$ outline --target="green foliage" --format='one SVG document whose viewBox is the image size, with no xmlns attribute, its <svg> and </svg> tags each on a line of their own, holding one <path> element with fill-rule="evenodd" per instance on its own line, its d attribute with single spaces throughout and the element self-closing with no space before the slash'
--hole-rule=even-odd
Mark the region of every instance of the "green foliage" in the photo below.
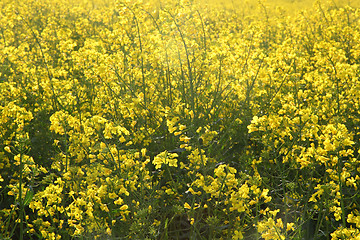
<svg viewBox="0 0 360 240">
<path fill-rule="evenodd" d="M 239 12 L 235 9 L 201 5 L 193 1 L 178 1 L 146 2 L 127 0 L 114 3 L 103 1 L 7 1 L 0 2 L 0 223 L 0 239 L 305 239 L 358 239 L 360 235 L 359 194 L 359 133 L 360 11 L 356 8 L 328 3 L 315 2 L 313 9 L 289 14 L 282 8 L 274 10 L 263 2 L 254 5 L 248 4 Z"/>
</svg>

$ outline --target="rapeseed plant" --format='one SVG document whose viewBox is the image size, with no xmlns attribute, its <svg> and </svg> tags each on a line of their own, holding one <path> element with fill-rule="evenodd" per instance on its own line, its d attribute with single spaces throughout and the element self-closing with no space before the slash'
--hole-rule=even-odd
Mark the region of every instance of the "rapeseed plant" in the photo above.
<svg viewBox="0 0 360 240">
<path fill-rule="evenodd" d="M 272 1 L 247 2 L 219 5 L 222 1 L 140 1 L 136 0 L 92 1 L 5 0 L 0 3 L 0 206 L 0 238 L 9 239 L 253 239 L 358 239 L 359 235 L 359 115 L 360 12 L 356 5 L 316 1 L 312 8 L 309 1 L 303 1 L 302 11 L 288 11 L 289 2 L 283 1 L 283 8 L 273 8 Z"/>
</svg>

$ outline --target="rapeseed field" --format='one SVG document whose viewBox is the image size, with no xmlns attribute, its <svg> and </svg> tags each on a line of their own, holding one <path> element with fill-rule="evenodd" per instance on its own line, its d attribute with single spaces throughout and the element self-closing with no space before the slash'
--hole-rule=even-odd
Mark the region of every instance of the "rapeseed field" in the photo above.
<svg viewBox="0 0 360 240">
<path fill-rule="evenodd" d="M 270 0 L 266 1 L 224 0 L 1 0 L 0 8 L 0 239 L 181 239 L 239 239 L 320 240 L 360 239 L 360 141 L 360 2 L 353 1 Z"/>
</svg>

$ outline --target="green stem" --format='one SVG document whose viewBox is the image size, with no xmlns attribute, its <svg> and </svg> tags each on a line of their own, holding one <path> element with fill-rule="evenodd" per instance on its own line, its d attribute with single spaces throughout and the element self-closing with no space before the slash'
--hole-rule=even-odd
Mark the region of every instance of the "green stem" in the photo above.
<svg viewBox="0 0 360 240">
<path fill-rule="evenodd" d="M 23 214 L 24 208 L 22 198 L 22 186 L 23 168 L 23 164 L 22 157 L 23 159 L 23 155 L 21 152 L 20 157 L 20 171 L 19 188 L 19 198 L 20 216 L 20 240 L 23 240 Z"/>
<path fill-rule="evenodd" d="M 341 177 L 341 173 L 342 169 L 341 164 L 341 160 L 338 154 L 338 178 L 339 184 L 340 198 L 341 214 L 343 227 L 346 227 L 345 209 L 345 208 L 343 196 L 343 187 Z"/>
</svg>

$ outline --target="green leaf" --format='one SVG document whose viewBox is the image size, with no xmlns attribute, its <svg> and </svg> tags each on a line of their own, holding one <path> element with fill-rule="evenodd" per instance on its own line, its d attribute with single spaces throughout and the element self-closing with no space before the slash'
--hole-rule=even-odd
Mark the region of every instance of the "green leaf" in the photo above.
<svg viewBox="0 0 360 240">
<path fill-rule="evenodd" d="M 24 200 L 24 206 L 30 205 L 28 204 L 31 202 L 34 195 L 34 192 L 32 188 L 30 187 L 29 187 L 26 193 Z"/>
</svg>

